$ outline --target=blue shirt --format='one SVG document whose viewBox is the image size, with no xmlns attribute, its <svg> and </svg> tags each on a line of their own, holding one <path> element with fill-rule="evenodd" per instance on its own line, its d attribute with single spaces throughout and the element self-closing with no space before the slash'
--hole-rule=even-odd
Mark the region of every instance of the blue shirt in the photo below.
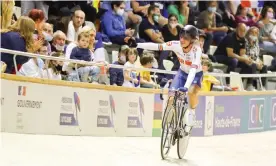
<svg viewBox="0 0 276 166">
<path fill-rule="evenodd" d="M 18 32 L 9 32 L 5 33 L 1 33 L 1 37 L 0 35 L 1 41 L 1 48 L 3 48 L 18 51 L 27 52 L 26 47 L 25 39 L 23 37 L 22 38 Z M 13 55 L 5 53 L 1 53 L 1 61 L 5 62 L 7 66 L 5 73 L 11 73 L 13 68 L 14 68 Z M 28 61 L 29 59 L 29 57 L 23 56 L 18 56 L 17 55 L 16 60 L 17 65 L 21 65 Z"/>
<path fill-rule="evenodd" d="M 124 82 L 124 78 L 123 69 L 115 68 L 111 68 L 109 69 L 110 77 L 110 85 L 118 84 L 116 85 L 121 86 L 122 86 L 122 85 Z M 113 64 L 117 65 L 121 65 L 123 64 L 119 64 L 118 61 L 114 62 Z"/>
<path fill-rule="evenodd" d="M 107 35 L 109 37 L 113 37 L 125 35 L 126 25 L 125 26 L 125 21 L 123 17 L 124 16 L 120 16 L 114 13 L 112 12 L 114 11 L 107 11 L 102 18 L 101 22 L 101 26 L 103 30 L 103 33 Z"/>
<path fill-rule="evenodd" d="M 71 53 L 70 58 L 71 59 L 82 60 L 87 61 L 91 61 L 91 53 L 89 49 L 87 48 L 82 48 L 77 47 L 73 48 L 73 49 Z"/>
</svg>

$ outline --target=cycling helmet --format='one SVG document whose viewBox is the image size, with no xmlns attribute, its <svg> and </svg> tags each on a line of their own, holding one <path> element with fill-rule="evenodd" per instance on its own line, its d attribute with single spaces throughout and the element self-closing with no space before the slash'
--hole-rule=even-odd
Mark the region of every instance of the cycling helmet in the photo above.
<svg viewBox="0 0 276 166">
<path fill-rule="evenodd" d="M 192 40 L 198 39 L 199 35 L 198 29 L 194 26 L 192 25 L 186 25 L 186 26 L 182 28 L 180 32 L 180 36 L 190 36 Z"/>
</svg>

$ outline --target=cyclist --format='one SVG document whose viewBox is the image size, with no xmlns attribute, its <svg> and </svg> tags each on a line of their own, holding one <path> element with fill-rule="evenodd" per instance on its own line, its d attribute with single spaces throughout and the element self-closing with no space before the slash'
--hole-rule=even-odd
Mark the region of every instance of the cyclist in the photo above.
<svg viewBox="0 0 276 166">
<path fill-rule="evenodd" d="M 184 116 L 184 124 L 186 124 L 185 131 L 190 133 L 191 128 L 195 122 L 195 110 L 198 103 L 198 93 L 201 87 L 201 83 L 203 75 L 201 63 L 202 50 L 199 43 L 198 39 L 199 37 L 199 33 L 197 28 L 191 25 L 187 25 L 180 31 L 180 41 L 171 41 L 163 44 L 145 43 L 138 43 L 137 48 L 152 50 L 157 50 L 161 51 L 166 50 L 174 51 L 181 65 L 178 72 L 174 78 L 172 83 L 171 88 L 176 90 L 178 89 L 183 92 L 188 93 L 189 99 L 189 107 Z M 170 97 L 169 101 L 168 106 L 172 106 L 173 97 Z"/>
</svg>

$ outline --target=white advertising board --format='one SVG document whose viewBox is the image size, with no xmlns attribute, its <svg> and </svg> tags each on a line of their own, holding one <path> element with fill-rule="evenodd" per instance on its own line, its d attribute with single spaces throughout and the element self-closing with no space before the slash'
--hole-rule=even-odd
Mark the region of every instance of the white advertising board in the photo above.
<svg viewBox="0 0 276 166">
<path fill-rule="evenodd" d="M 1 97 L 4 101 L 1 106 L 2 116 L 2 131 L 9 132 L 23 133 L 44 134 L 73 135 L 113 136 L 152 136 L 152 131 L 154 104 L 154 94 L 127 92 L 121 92 L 90 89 L 68 87 L 13 81 L 2 79 L 2 91 Z"/>
</svg>

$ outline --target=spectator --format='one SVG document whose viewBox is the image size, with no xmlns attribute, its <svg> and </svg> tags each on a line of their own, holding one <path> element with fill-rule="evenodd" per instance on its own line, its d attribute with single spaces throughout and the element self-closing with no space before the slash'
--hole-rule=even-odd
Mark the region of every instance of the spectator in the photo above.
<svg viewBox="0 0 276 166">
<path fill-rule="evenodd" d="M 124 1 L 112 1 L 111 3 L 112 11 L 107 11 L 104 15 L 102 19 L 102 23 L 103 31 L 110 39 L 112 43 L 114 43 L 120 45 L 128 44 L 128 39 L 131 37 L 133 37 L 134 33 L 135 30 L 131 29 L 126 29 L 126 26 L 125 21 L 123 15 L 124 15 L 125 5 Z M 139 39 L 138 39 L 134 39 L 138 42 L 142 41 Z"/>
<path fill-rule="evenodd" d="M 35 38 L 36 40 L 40 40 L 40 39 L 44 40 L 44 37 L 42 33 L 43 29 L 43 26 L 45 22 L 45 18 L 44 14 L 42 10 L 34 9 L 33 9 L 29 12 L 28 16 L 35 22 Z"/>
<path fill-rule="evenodd" d="M 259 34 L 259 29 L 256 27 L 251 27 L 248 31 L 245 38 L 246 40 L 246 55 L 248 55 L 251 60 L 252 58 L 253 62 L 254 63 L 255 63 L 257 67 L 257 70 L 260 71 L 261 74 L 266 74 L 267 72 L 267 66 L 263 64 L 263 63 L 260 58 L 260 51 L 258 38 Z M 265 88 L 266 84 L 266 79 L 264 76 L 262 79 L 262 84 Z M 257 88 L 257 86 L 255 83 L 254 87 Z"/>
<path fill-rule="evenodd" d="M 36 9 L 40 10 L 43 12 L 43 16 L 44 14 L 46 21 L 48 18 L 48 10 L 49 6 L 47 5 L 45 1 L 21 1 L 21 15 L 26 16 L 28 15 L 31 10 Z"/>
<path fill-rule="evenodd" d="M 48 66 L 48 68 L 44 70 L 43 69 L 42 76 L 44 78 L 45 78 L 53 80 L 62 80 L 61 73 L 62 71 L 63 61 L 50 60 Z M 63 58 L 64 56 L 65 55 L 61 52 L 54 52 L 50 55 L 53 57 L 58 57 Z"/>
<path fill-rule="evenodd" d="M 140 1 L 132 0 L 131 3 L 134 13 L 140 15 L 141 17 L 145 17 L 147 14 L 148 9 L 150 5 L 150 1 Z"/>
<path fill-rule="evenodd" d="M 15 3 L 14 1 L 2 1 L 0 2 L 1 6 L 1 10 L 0 21 L 1 29 L 5 29 L 9 27 L 12 23 L 13 10 Z"/>
<path fill-rule="evenodd" d="M 96 33 L 95 30 L 87 26 L 84 26 L 78 35 L 78 37 L 79 39 L 81 35 L 87 36 L 88 34 L 89 38 L 89 43 L 88 47 L 90 51 L 91 58 L 89 59 L 94 60 L 95 54 L 99 54 L 101 52 L 94 53 L 94 49 L 95 37 Z M 86 66 L 86 68 L 82 67 L 85 69 L 80 69 L 79 75 L 89 74 L 91 75 L 93 74 L 93 79 L 92 81 L 96 81 L 98 77 L 97 73 L 99 74 L 100 70 L 97 66 L 92 67 L 90 66 Z M 68 64 L 69 63 L 64 63 L 63 67 L 63 71 L 66 71 L 69 75 L 68 80 L 73 81 L 79 81 L 79 79 L 77 76 L 77 71 L 76 71 L 72 69 L 76 67 Z M 73 49 L 79 45 L 79 43 L 77 42 L 72 42 L 66 47 L 66 51 L 65 57 L 66 59 L 70 59 L 71 55 Z M 79 57 L 88 59 L 89 58 L 86 54 L 84 57 Z M 91 73 L 92 71 L 93 69 L 95 73 Z M 99 56 L 105 56 L 103 55 L 96 55 Z M 83 72 L 87 72 L 88 73 L 83 73 Z M 86 79 L 86 77 L 82 78 L 85 79 Z M 95 83 L 97 82 L 93 82 Z"/>
<path fill-rule="evenodd" d="M 72 49 L 71 56 L 70 54 L 70 59 L 74 59 L 81 60 L 89 62 L 94 60 L 92 53 L 89 48 L 89 39 L 90 41 L 89 33 L 83 33 L 79 35 L 78 36 L 78 46 Z M 98 66 L 94 66 L 78 65 L 77 69 L 76 69 L 80 76 L 82 82 L 88 82 L 88 77 L 92 77 L 92 82 L 96 83 L 98 80 L 98 78 L 100 70 Z"/>
<path fill-rule="evenodd" d="M 65 43 L 66 39 L 66 35 L 61 31 L 60 30 L 56 31 L 53 35 L 53 38 L 51 48 L 52 52 L 61 52 L 65 53 L 66 47 Z"/>
<path fill-rule="evenodd" d="M 109 69 L 110 77 L 110 85 L 122 86 L 124 82 L 124 74 L 123 69 L 115 68 L 111 68 Z M 129 48 L 129 47 L 125 45 L 121 47 L 120 46 L 119 52 L 118 61 L 116 61 L 112 64 L 117 65 L 121 65 L 123 66 L 126 62 L 126 53 Z"/>
<path fill-rule="evenodd" d="M 6 29 L 1 30 L 1 48 L 3 48 L 18 51 L 35 53 L 40 47 L 41 43 L 40 41 L 35 43 L 33 39 L 33 35 L 35 28 L 35 24 L 33 20 L 27 17 L 23 16 L 18 19 L 18 20 L 15 24 Z M 13 55 L 11 55 L 7 53 L 1 53 L 1 61 L 5 62 L 7 66 L 5 73 L 15 73 L 13 59 Z M 25 56 L 17 56 L 16 59 L 17 66 L 18 70 L 20 69 L 21 65 L 28 61 L 29 58 Z"/>
<path fill-rule="evenodd" d="M 253 18 L 248 17 L 248 12 L 249 8 L 245 7 L 244 7 L 240 4 L 237 9 L 237 11 L 235 16 L 235 20 L 237 24 L 239 23 L 243 23 L 247 26 L 252 27 L 250 26 L 255 26 L 257 25 L 255 20 L 251 19 Z"/>
<path fill-rule="evenodd" d="M 259 23 L 260 27 L 260 41 L 261 39 L 260 47 L 264 49 L 266 51 L 271 53 L 275 53 L 276 51 L 276 39 L 273 39 L 271 35 L 272 35 L 272 31 L 275 25 L 273 24 L 274 12 L 272 8 L 268 6 L 264 8 L 261 13 L 261 20 Z"/>
<path fill-rule="evenodd" d="M 140 78 L 140 86 L 144 88 L 159 88 L 159 85 L 152 81 L 151 76 L 149 71 L 141 71 L 139 72 Z M 154 54 L 148 53 L 143 53 L 142 58 L 141 56 L 140 61 L 142 68 L 151 68 L 153 67 L 154 59 Z"/>
<path fill-rule="evenodd" d="M 134 13 L 140 15 L 143 19 L 147 17 L 148 13 L 148 8 L 149 10 L 150 5 L 154 5 L 156 6 L 161 10 L 165 11 L 166 10 L 165 7 L 165 2 L 160 2 L 162 1 L 157 2 L 156 0 L 156 2 L 148 1 L 132 0 L 131 4 L 133 9 Z M 158 21 L 155 21 L 162 27 L 168 23 L 168 20 L 160 14 L 159 18 L 158 16 Z"/>
<path fill-rule="evenodd" d="M 224 37 L 225 37 L 229 29 L 225 26 L 219 27 L 216 26 L 216 15 L 217 5 L 217 1 L 208 1 L 208 9 L 200 13 L 199 18 L 198 16 L 197 26 L 199 29 L 203 29 L 206 33 L 207 34 L 211 34 L 213 39 L 218 46 L 220 42 Z"/>
<path fill-rule="evenodd" d="M 139 28 L 139 36 L 147 42 L 160 43 L 164 43 L 164 39 L 161 32 L 161 28 L 158 24 L 158 22 L 160 15 L 160 11 L 159 7 L 155 5 L 151 5 L 148 9 L 148 14 L 146 18 L 143 18 L 143 20 Z"/>
<path fill-rule="evenodd" d="M 199 43 L 202 50 L 203 50 L 204 45 L 206 37 L 205 33 L 201 31 L 200 30 L 199 37 Z M 203 59 L 207 59 L 210 57 L 206 54 L 202 53 L 202 57 Z"/>
<path fill-rule="evenodd" d="M 276 72 L 276 58 L 275 56 L 271 63 L 271 66 L 268 67 L 268 70 L 271 71 Z"/>
<path fill-rule="evenodd" d="M 175 40 L 179 40 L 179 34 L 181 29 L 181 25 L 178 24 L 178 19 L 176 15 L 174 14 L 170 14 L 168 18 L 169 23 L 162 28 L 162 34 L 164 38 L 165 43 L 166 42 Z"/>
<path fill-rule="evenodd" d="M 188 1 L 186 0 L 183 0 L 179 1 L 175 1 L 174 4 L 172 4 L 168 6 L 168 10 L 169 14 L 175 14 L 177 16 L 178 20 L 179 23 L 184 26 L 185 25 L 188 23 L 189 16 L 189 12 Z"/>
<path fill-rule="evenodd" d="M 42 32 L 44 36 L 44 39 L 49 42 L 51 42 L 53 38 L 53 25 L 48 23 L 44 23 L 42 28 Z"/>
<path fill-rule="evenodd" d="M 124 69 L 124 82 L 122 86 L 127 87 L 135 87 L 139 86 L 139 80 L 137 78 L 137 74 L 135 70 L 132 69 L 130 69 L 135 67 L 135 62 L 137 59 L 138 53 L 136 49 L 132 48 L 126 51 L 126 61 L 127 61 L 124 65 L 124 67 L 127 69 Z"/>
<path fill-rule="evenodd" d="M 135 36 L 137 36 L 138 32 L 138 28 L 142 20 L 142 17 L 137 14 L 135 14 L 133 13 L 133 9 L 131 8 L 131 4 L 130 0 L 126 0 L 125 2 L 126 8 L 125 6 L 125 11 L 123 16 L 126 23 L 126 27 L 130 27 L 134 29 L 135 30 L 134 35 Z M 111 2 L 112 1 L 103 1 L 101 7 L 106 10 L 108 11 L 112 11 Z"/>
<path fill-rule="evenodd" d="M 77 36 L 80 31 L 85 20 L 85 14 L 84 12 L 80 10 L 76 10 L 73 15 L 72 20 L 70 21 L 68 25 L 67 38 L 68 41 L 72 42 L 77 40 Z"/>
<path fill-rule="evenodd" d="M 242 23 L 240 23 L 237 28 L 236 31 L 227 35 L 218 46 L 214 54 L 215 57 L 218 62 L 224 64 L 228 66 L 227 73 L 234 72 L 237 67 L 241 67 L 241 72 L 239 73 L 246 74 L 252 74 L 256 72 L 256 65 L 252 64 L 252 60 L 246 56 L 245 55 L 246 52 L 245 47 L 245 39 L 244 39 L 246 31 L 246 25 Z M 253 90 L 252 79 L 248 79 L 248 84 L 252 86 L 248 86 L 248 90 L 249 89 Z M 226 84 L 230 85 L 230 81 L 228 76 L 226 79 Z"/>
<path fill-rule="evenodd" d="M 42 78 L 42 71 L 44 67 L 44 63 L 42 59 L 38 57 L 36 57 L 28 60 L 28 62 L 24 63 L 20 69 L 18 73 L 18 75 L 25 76 L 29 77 Z M 38 49 L 37 54 L 44 55 L 48 55 L 48 51 L 47 46 L 48 46 L 48 42 L 45 41 L 42 46 Z"/>
<path fill-rule="evenodd" d="M 202 65 L 202 69 L 204 73 L 203 80 L 202 79 L 202 84 L 201 91 L 207 92 L 211 91 L 212 85 L 218 85 L 220 84 L 220 80 L 219 82 L 214 76 L 208 74 L 209 69 L 213 67 L 212 66 L 211 62 L 207 60 L 203 60 Z"/>
<path fill-rule="evenodd" d="M 189 0 L 189 11 L 188 24 L 190 25 L 194 25 L 195 27 L 197 18 L 199 16 L 200 12 L 198 8 L 198 0 Z"/>
</svg>

